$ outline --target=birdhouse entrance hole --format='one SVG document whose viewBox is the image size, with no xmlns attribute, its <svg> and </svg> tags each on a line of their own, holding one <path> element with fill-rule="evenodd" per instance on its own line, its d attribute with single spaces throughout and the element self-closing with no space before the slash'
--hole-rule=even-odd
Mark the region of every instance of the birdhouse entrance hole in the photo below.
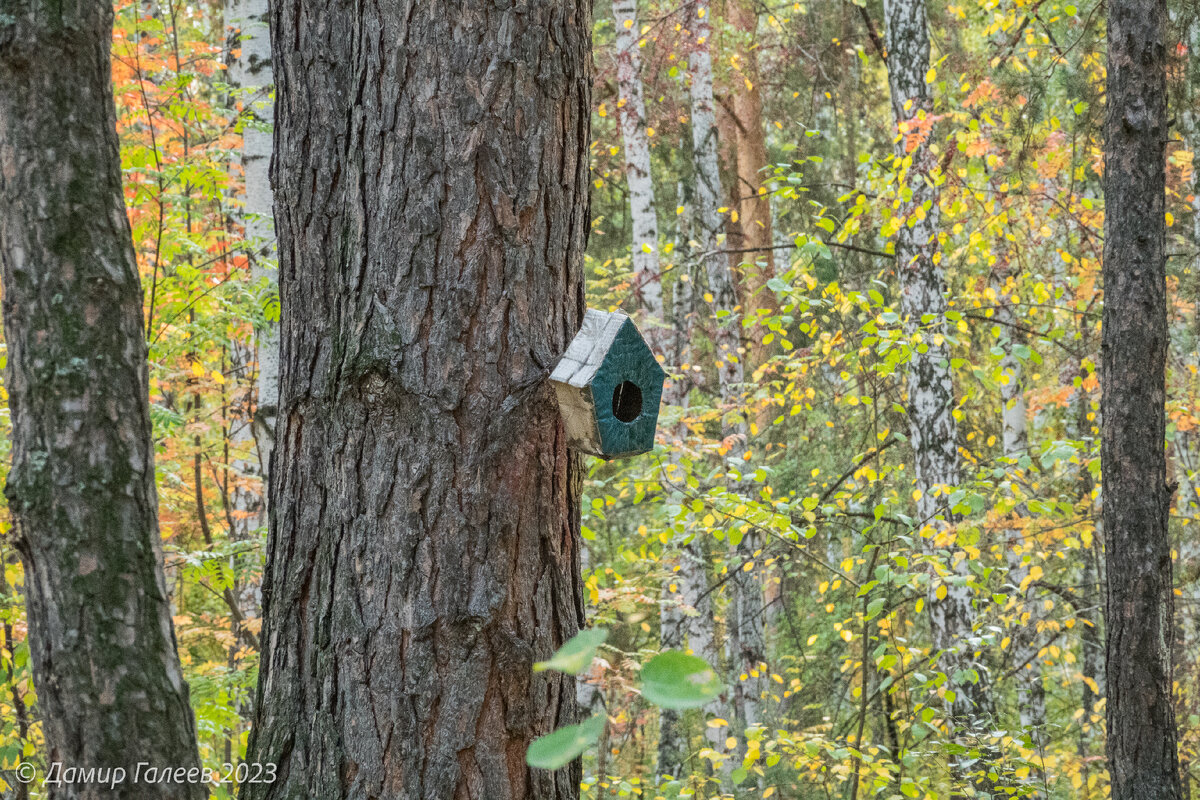
<svg viewBox="0 0 1200 800">
<path fill-rule="evenodd" d="M 641 389 L 634 383 L 630 381 L 624 381 L 615 388 L 612 400 L 612 410 L 615 417 L 621 422 L 630 423 L 634 421 L 641 415 L 643 401 Z"/>
</svg>

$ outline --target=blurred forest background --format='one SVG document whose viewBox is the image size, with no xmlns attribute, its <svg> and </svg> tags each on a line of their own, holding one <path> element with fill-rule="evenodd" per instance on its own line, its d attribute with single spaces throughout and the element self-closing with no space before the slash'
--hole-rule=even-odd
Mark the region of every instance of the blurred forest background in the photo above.
<svg viewBox="0 0 1200 800">
<path fill-rule="evenodd" d="M 1105 8 L 1096 0 L 972 0 L 929 4 L 929 60 L 920 69 L 928 100 L 896 134 L 880 0 L 598 1 L 595 6 L 588 305 L 632 314 L 671 374 L 654 452 L 628 461 L 592 461 L 584 492 L 585 582 L 591 622 L 610 631 L 580 693 L 608 722 L 584 763 L 585 797 L 946 798 L 984 782 L 1005 796 L 1104 799 L 1103 534 L 1098 525 L 1100 287 Z M 257 671 L 266 519 L 262 498 L 277 380 L 270 333 L 278 313 L 266 167 L 270 151 L 270 70 L 262 0 L 118 0 L 112 54 L 125 192 L 144 288 L 161 530 L 176 631 L 205 763 L 216 766 L 244 755 Z M 1194 531 L 1199 512 L 1200 182 L 1192 160 L 1200 142 L 1200 11 L 1195 0 L 1171 0 L 1168 80 L 1173 121 L 1167 154 L 1167 266 L 1171 336 L 1167 399 L 1169 468 L 1178 486 L 1170 523 L 1175 561 L 1174 693 L 1185 797 L 1200 786 L 1200 551 Z M 17 554 L 0 538 L 0 768 L 42 758 Z M 648 704 L 637 691 L 638 667 L 662 649 L 688 646 L 719 669 L 729 689 L 705 708 L 679 713 Z M 929 254 L 947 282 L 945 307 L 901 308 L 903 257 L 923 229 L 937 237 Z M 928 365 L 932 387 L 950 392 L 949 418 L 921 421 L 908 380 L 913 363 Z M 950 435 L 938 479 L 917 485 L 913 434 Z"/>
</svg>

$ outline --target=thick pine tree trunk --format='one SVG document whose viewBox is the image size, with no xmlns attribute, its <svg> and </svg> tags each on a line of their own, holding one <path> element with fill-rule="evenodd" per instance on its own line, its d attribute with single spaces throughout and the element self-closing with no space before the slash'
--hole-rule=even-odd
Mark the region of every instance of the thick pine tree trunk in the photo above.
<svg viewBox="0 0 1200 800">
<path fill-rule="evenodd" d="M 896 155 L 911 195 L 899 210 L 907 217 L 896 238 L 895 253 L 902 294 L 901 307 L 912 349 L 908 369 L 908 393 L 909 437 L 913 451 L 918 515 L 921 522 L 941 529 L 953 521 L 945 494 L 934 490 L 942 486 L 956 486 L 960 481 L 954 390 L 949 358 L 945 271 L 936 261 L 940 193 L 934 181 L 938 166 L 928 135 L 910 147 L 908 135 L 900 136 Z M 984 669 L 967 640 L 971 637 L 975 618 L 970 586 L 947 583 L 943 600 L 931 592 L 928 601 L 934 651 L 946 651 L 939 662 L 956 697 L 945 705 L 958 737 L 987 732 L 992 705 Z M 933 102 L 925 78 L 930 66 L 925 0 L 885 0 L 887 61 L 893 117 L 897 126 L 913 131 L 916 122 L 933 114 Z M 970 574 L 968 559 L 959 559 L 953 568 L 962 579 Z M 987 788 L 985 782 L 976 781 L 977 789 Z"/>
<path fill-rule="evenodd" d="M 122 190 L 110 70 L 111 5 L 94 0 L 63 4 L 32 0 L 9 8 L 0 21 L 0 255 L 4 285 L 4 325 L 9 354 L 6 381 L 13 426 L 13 466 L 6 489 L 14 524 L 14 542 L 24 565 L 32 665 L 48 761 L 68 767 L 133 770 L 138 762 L 187 767 L 198 765 L 193 718 L 178 658 L 164 581 L 155 489 L 141 290 Z M 58 798 L 193 798 L 208 795 L 198 786 L 133 783 L 131 778 L 116 788 L 96 784 L 47 787 Z"/>
<path fill-rule="evenodd" d="M 509 7 L 405 1 L 383 6 L 344 4 L 319 9 L 285 0 L 271 8 L 277 105 L 274 169 L 282 309 L 280 414 L 272 480 L 262 664 L 249 761 L 278 763 L 277 782 L 246 786 L 245 797 L 548 800 L 578 797 L 579 763 L 554 773 L 526 768 L 523 755 L 533 738 L 578 720 L 573 679 L 531 669 L 575 633 L 583 620 L 578 541 L 581 459 L 568 452 L 548 373 L 578 329 L 584 310 L 582 261 L 589 221 L 590 3 L 537 0 Z"/>
<path fill-rule="evenodd" d="M 1113 800 L 1177 800 L 1181 797 L 1168 642 L 1174 634 L 1171 548 L 1167 530 L 1172 487 L 1168 486 L 1165 452 L 1165 367 L 1168 337 L 1164 246 L 1166 106 L 1165 0 L 1111 0 L 1108 5 L 1107 111 L 1105 126 L 1105 229 L 1103 274 L 1105 299 L 1102 341 L 1102 519 L 1106 539 L 1107 750 Z"/>
</svg>

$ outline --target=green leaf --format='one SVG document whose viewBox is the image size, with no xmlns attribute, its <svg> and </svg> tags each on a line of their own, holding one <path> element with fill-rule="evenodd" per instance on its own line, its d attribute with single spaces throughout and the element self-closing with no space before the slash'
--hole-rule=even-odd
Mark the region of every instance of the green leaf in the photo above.
<svg viewBox="0 0 1200 800">
<path fill-rule="evenodd" d="M 595 715 L 582 723 L 565 727 L 537 739 L 528 747 L 526 761 L 529 766 L 541 769 L 555 770 L 565 766 L 580 755 L 599 739 L 606 722 L 604 715 Z"/>
<path fill-rule="evenodd" d="M 608 630 L 604 628 L 593 628 L 579 632 L 560 648 L 550 660 L 535 663 L 533 668 L 536 673 L 550 669 L 567 674 L 576 675 L 590 666 L 596 651 L 607 639 Z"/>
<path fill-rule="evenodd" d="M 721 694 L 724 686 L 711 666 L 701 658 L 671 649 L 656 656 L 644 665 L 641 672 L 642 694 L 648 701 L 665 708 L 679 710 L 701 707 Z"/>
</svg>

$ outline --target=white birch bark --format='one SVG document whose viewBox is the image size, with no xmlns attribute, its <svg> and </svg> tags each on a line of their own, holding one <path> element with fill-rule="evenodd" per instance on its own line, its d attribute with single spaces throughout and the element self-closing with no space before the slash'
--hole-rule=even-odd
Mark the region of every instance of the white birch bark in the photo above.
<svg viewBox="0 0 1200 800">
<path fill-rule="evenodd" d="M 662 340 L 665 332 L 662 289 L 658 249 L 658 229 L 651 169 L 651 158 L 641 75 L 640 34 L 637 18 L 637 0 L 614 0 L 612 5 L 616 28 L 616 53 L 619 100 L 617 110 L 624 146 L 626 179 L 629 188 L 632 235 L 632 262 L 642 306 L 649 318 L 646 328 L 648 339 Z"/>
<path fill-rule="evenodd" d="M 244 176 L 243 208 L 246 239 L 252 251 L 252 278 L 256 283 L 265 281 L 268 288 L 268 299 L 277 309 L 273 199 L 268 171 L 272 152 L 273 101 L 272 94 L 273 83 L 267 0 L 231 0 L 227 9 L 227 25 L 234 30 L 238 52 L 229 69 L 231 83 L 239 90 L 245 119 L 241 159 Z M 278 326 L 272 323 L 255 330 L 258 373 L 254 435 L 258 445 L 260 464 L 264 477 L 269 466 L 279 385 Z"/>
<path fill-rule="evenodd" d="M 740 316 L 735 282 L 726 253 L 722 253 L 722 216 L 719 210 L 723 197 L 718 158 L 719 147 L 713 88 L 711 8 L 707 0 L 694 0 L 688 7 L 687 25 L 694 34 L 694 45 L 689 55 L 691 119 L 696 195 L 695 238 L 699 246 L 701 264 L 707 277 L 718 371 L 720 402 L 723 408 L 722 429 L 726 461 L 737 461 L 745 447 L 746 424 L 738 419 L 738 400 L 743 380 Z M 734 643 L 729 664 L 735 715 L 739 704 L 739 696 L 747 690 L 737 679 L 742 673 L 740 662 L 741 648 Z M 739 591 L 740 575 L 731 581 L 731 617 L 735 620 L 741 617 L 737 609 L 746 605 L 744 588 Z M 719 728 L 706 728 L 706 734 L 714 751 L 725 753 L 726 730 Z M 724 713 L 721 701 L 714 701 L 707 710 L 716 716 Z M 726 773 L 736 765 L 730 753 L 723 768 Z M 736 551 L 731 560 L 738 561 Z M 743 542 L 749 548 L 753 542 Z"/>
<path fill-rule="evenodd" d="M 251 266 L 251 281 L 265 285 L 264 300 L 277 306 L 274 227 L 272 222 L 273 200 L 268 171 L 272 148 L 272 75 L 267 0 L 228 0 L 224 20 L 229 33 L 231 54 L 228 73 L 244 118 L 241 159 L 244 181 L 241 209 Z M 273 324 L 256 327 L 253 348 L 239 348 L 238 358 L 243 365 L 257 361 L 256 381 L 243 405 L 245 413 L 231 425 L 230 440 L 237 450 L 254 449 L 255 457 L 236 459 L 232 466 L 240 476 L 261 478 L 263 490 L 254 491 L 240 485 L 233 489 L 231 500 L 234 510 L 234 539 L 248 539 L 266 524 L 265 486 L 273 442 L 274 417 L 277 403 L 279 366 L 277 325 Z M 257 598 L 246 598 L 247 610 L 257 603 Z"/>
<path fill-rule="evenodd" d="M 696 188 L 696 237 L 712 297 L 710 302 L 715 318 L 715 334 L 722 402 L 727 405 L 734 402 L 743 381 L 743 368 L 740 352 L 740 316 L 738 312 L 736 287 L 725 254 L 717 252 L 721 249 L 722 216 L 719 210 L 723 198 L 718 159 L 718 134 L 715 120 L 711 47 L 711 11 L 708 0 L 693 0 L 689 8 L 688 23 L 693 30 L 695 43 L 689 56 L 691 117 Z M 744 439 L 744 424 L 729 423 L 728 415 L 722 429 L 727 437 L 733 435 Z M 730 453 L 740 452 L 740 447 L 734 447 Z"/>
<path fill-rule="evenodd" d="M 1034 549 L 1019 527 L 1000 532 L 1006 541 L 1006 557 L 1009 583 L 1016 587 L 1014 595 L 1017 599 L 1016 628 L 1012 636 L 1011 655 L 1016 674 L 1018 716 L 1021 729 L 1030 735 L 1039 754 L 1043 747 L 1046 710 L 1042 671 L 1035 636 L 1035 589 L 1031 586 L 1022 587 L 1031 572 L 1027 555 Z M 1006 286 L 1007 246 L 1006 242 L 996 245 L 1001 255 L 992 278 L 997 298 L 996 320 L 1000 324 L 1001 346 L 1004 353 L 1001 360 L 1002 441 L 1004 455 L 1013 470 L 1018 459 L 1028 453 L 1027 409 L 1024 393 L 1023 366 L 1014 349 L 1026 340 L 1017 324 L 1011 300 L 1011 290 Z M 1020 516 L 1027 516 L 1023 505 L 1016 510 Z"/>
<path fill-rule="evenodd" d="M 693 650 L 707 659 L 711 654 L 713 620 L 711 603 L 704 605 L 699 595 L 709 586 L 699 539 L 693 538 L 684 543 L 676 559 L 677 570 L 670 571 L 662 581 L 660 605 L 660 645 L 663 650 L 684 648 L 694 627 L 701 627 L 696 646 L 705 650 Z M 664 403 L 686 413 L 688 377 L 680 368 L 689 362 L 691 322 L 693 304 L 690 266 L 686 260 L 673 288 L 670 327 L 658 342 L 670 341 L 670 348 L 665 357 L 676 366 L 663 392 Z M 684 773 L 684 764 L 689 755 L 687 731 L 677 710 L 661 709 L 656 774 L 680 778 Z M 674 252 L 686 259 L 691 202 L 681 182 L 678 194 L 685 209 L 676 232 Z M 683 473 L 679 466 L 680 447 L 687 435 L 686 424 L 680 421 L 670 452 L 669 481 L 682 481 Z M 697 601 L 706 616 L 690 621 L 686 614 Z"/>
<path fill-rule="evenodd" d="M 945 270 L 936 263 L 939 192 L 933 179 L 938 165 L 927 138 L 908 151 L 906 136 L 900 136 L 896 156 L 902 172 L 901 183 L 912 192 L 899 208 L 909 224 L 902 224 L 894 245 L 901 290 L 901 309 L 912 350 L 908 370 L 908 410 L 916 487 L 921 493 L 916 507 L 921 521 L 943 527 L 952 521 L 946 494 L 935 490 L 943 486 L 956 486 L 960 480 L 956 424 L 953 414 L 955 400 L 947 342 Z M 946 705 L 947 714 L 958 735 L 987 732 L 991 702 L 984 668 L 974 656 L 971 642 L 974 618 L 971 587 L 946 581 L 946 597 L 929 596 L 928 601 L 934 651 L 944 651 L 940 664 L 955 695 Z M 887 64 L 894 121 L 900 127 L 932 114 L 933 102 L 925 78 L 930 66 L 925 0 L 885 0 Z M 960 559 L 954 567 L 955 577 L 962 579 L 970 574 L 968 559 Z M 943 523 L 933 522 L 940 513 Z"/>
</svg>

